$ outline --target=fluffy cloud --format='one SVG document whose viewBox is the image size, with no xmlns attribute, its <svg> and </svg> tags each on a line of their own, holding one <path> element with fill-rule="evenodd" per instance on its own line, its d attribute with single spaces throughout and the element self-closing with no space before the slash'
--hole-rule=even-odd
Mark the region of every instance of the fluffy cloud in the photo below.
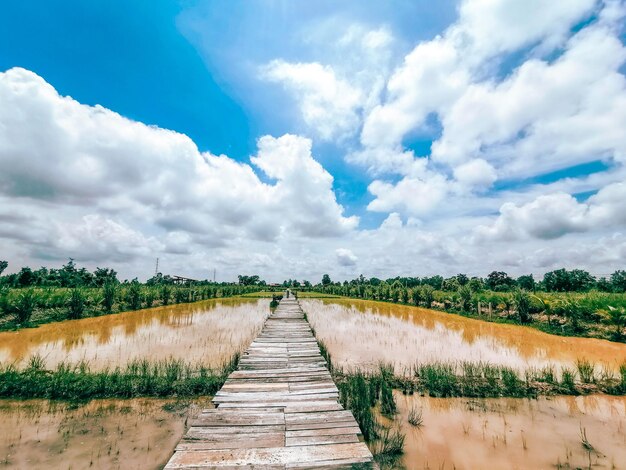
<svg viewBox="0 0 626 470">
<path fill-rule="evenodd" d="M 457 181 L 463 185 L 471 187 L 487 188 L 493 184 L 497 178 L 496 170 L 489 163 L 482 159 L 475 159 L 454 168 L 454 176 Z"/>
<path fill-rule="evenodd" d="M 600 157 L 626 155 L 626 137 L 618 130 L 626 120 L 626 81 L 619 69 L 626 59 L 626 49 L 609 28 L 597 25 L 586 28 L 571 38 L 563 55 L 552 63 L 539 60 L 528 60 L 507 79 L 500 83 L 478 83 L 468 87 L 466 91 L 443 116 L 443 135 L 433 146 L 433 159 L 456 165 L 476 155 L 482 155 L 498 164 L 505 176 L 522 177 L 557 169 Z"/>
<path fill-rule="evenodd" d="M 551 2 L 549 6 L 539 0 L 528 1 L 510 0 L 464 0 L 459 8 L 459 19 L 443 35 L 417 45 L 405 58 L 403 63 L 389 79 L 387 86 L 388 97 L 386 102 L 377 107 L 367 117 L 360 140 L 366 147 L 391 146 L 398 145 L 406 133 L 423 124 L 430 113 L 445 115 L 471 84 L 485 74 L 486 61 L 499 54 L 512 51 L 541 41 L 556 47 L 565 36 L 571 25 L 593 9 L 596 0 L 574 0 L 570 2 Z"/>
<path fill-rule="evenodd" d="M 433 211 L 437 205 L 450 206 L 466 200 L 474 200 L 497 180 L 515 181 L 598 160 L 624 164 L 626 152 L 626 138 L 622 130 L 626 122 L 626 80 L 622 72 L 626 50 L 619 37 L 625 7 L 622 2 L 584 0 L 546 5 L 540 2 L 466 0 L 460 6 L 459 19 L 440 36 L 418 44 L 388 79 L 385 99 L 366 116 L 360 139 L 362 148 L 348 154 L 349 161 L 362 165 L 379 178 L 368 187 L 374 198 L 368 208 L 377 211 L 398 210 L 408 215 L 422 216 L 429 214 L 449 215 L 449 211 Z M 402 145 L 404 139 L 416 132 L 429 132 L 429 123 L 435 119 L 441 124 L 441 135 L 434 139 L 429 160 L 418 158 Z M 502 75 L 500 69 L 513 52 L 524 58 L 519 66 Z M 597 16 L 575 33 L 570 32 L 571 26 L 593 14 Z M 414 174 L 415 162 L 429 162 L 420 176 Z M 382 178 L 385 174 L 402 176 L 389 180 Z"/>
<path fill-rule="evenodd" d="M 345 217 L 332 189 L 333 178 L 311 155 L 311 140 L 299 136 L 263 137 L 258 141 L 258 154 L 250 160 L 274 183 L 263 183 L 252 166 L 226 157 L 199 152 L 194 143 L 185 135 L 132 121 L 100 106 L 84 106 L 71 98 L 61 96 L 40 77 L 24 69 L 15 68 L 0 74 L 0 195 L 4 200 L 0 217 L 7 222 L 0 234 L 6 240 L 21 240 L 34 257 L 75 258 L 96 261 L 108 257 L 113 260 L 169 253 L 181 253 L 194 248 L 222 247 L 247 241 L 274 241 L 283 236 L 309 238 L 338 236 L 353 230 L 358 224 L 357 217 Z"/>
<path fill-rule="evenodd" d="M 307 125 L 317 130 L 320 137 L 327 140 L 354 132 L 359 123 L 358 111 L 363 100 L 362 93 L 347 82 L 338 78 L 331 66 L 323 66 L 318 63 L 288 63 L 281 60 L 276 60 L 264 67 L 264 75 L 266 79 L 282 83 L 289 90 L 294 94 L 299 103 L 303 119 Z"/>
<path fill-rule="evenodd" d="M 351 250 L 344 248 L 340 248 L 335 251 L 337 262 L 340 266 L 355 266 L 358 259 Z"/>
<path fill-rule="evenodd" d="M 288 62 L 281 59 L 274 60 L 260 68 L 261 75 L 264 79 L 282 84 L 292 95 L 304 122 L 320 139 L 344 141 L 355 134 L 361 126 L 363 113 L 368 113 L 370 109 L 379 103 L 379 95 L 385 84 L 391 58 L 390 49 L 395 40 L 387 28 L 369 29 L 358 23 L 350 25 L 341 35 L 337 36 L 337 30 L 343 30 L 332 20 L 329 24 L 318 25 L 320 29 L 308 35 L 310 40 L 325 50 L 328 43 L 334 44 L 335 54 L 326 52 L 331 64 L 323 65 L 319 62 Z"/>
<path fill-rule="evenodd" d="M 626 225 L 626 183 L 617 183 L 605 187 L 587 201 L 580 203 L 569 194 L 559 193 L 540 196 L 533 201 L 519 206 L 512 203 L 505 203 L 500 210 L 500 215 L 492 225 L 477 227 L 476 232 L 479 237 L 500 240 L 514 240 L 526 237 L 532 237 L 540 239 L 551 239 L 558 238 L 570 233 L 590 231 L 597 228 L 618 227 Z"/>
</svg>

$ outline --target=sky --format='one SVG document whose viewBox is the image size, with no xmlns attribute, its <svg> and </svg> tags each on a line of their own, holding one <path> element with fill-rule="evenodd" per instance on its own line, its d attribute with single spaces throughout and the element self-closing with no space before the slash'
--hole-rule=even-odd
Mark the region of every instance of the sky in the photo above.
<svg viewBox="0 0 626 470">
<path fill-rule="evenodd" d="M 237 274 L 257 274 L 271 282 L 291 278 L 318 282 L 326 272 L 334 279 L 458 274 L 484 276 L 494 270 L 539 276 L 556 268 L 582 268 L 602 277 L 626 266 L 626 0 L 458 0 L 322 1 L 254 0 L 93 0 L 11 0 L 0 5 L 0 256 L 14 273 L 23 266 L 61 267 L 70 258 L 87 268 L 112 267 L 124 278 L 153 276 L 157 257 L 161 273 L 197 278 L 236 279 Z"/>
</svg>

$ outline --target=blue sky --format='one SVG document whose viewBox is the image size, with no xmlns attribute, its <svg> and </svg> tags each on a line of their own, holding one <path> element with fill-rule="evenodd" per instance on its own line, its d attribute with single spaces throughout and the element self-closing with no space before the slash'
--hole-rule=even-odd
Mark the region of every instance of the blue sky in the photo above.
<svg viewBox="0 0 626 470">
<path fill-rule="evenodd" d="M 5 89 L 0 95 L 0 164 L 6 171 L 0 181 L 0 241 L 12 266 L 59 263 L 71 256 L 88 265 L 111 264 L 125 274 L 143 276 L 158 255 L 167 270 L 201 276 L 215 267 L 227 278 L 251 269 L 270 278 L 319 276 L 322 271 L 341 277 L 465 272 L 483 275 L 494 269 L 540 273 L 552 268 L 581 266 L 601 275 L 626 264 L 624 169 L 626 112 L 624 27 L 624 0 L 578 0 L 551 6 L 518 0 L 396 1 L 295 2 L 291 1 L 74 1 L 7 2 L 0 13 L 0 71 Z M 17 229 L 31 223 L 30 236 Z M 48 224 L 53 235 L 43 235 Z"/>
</svg>

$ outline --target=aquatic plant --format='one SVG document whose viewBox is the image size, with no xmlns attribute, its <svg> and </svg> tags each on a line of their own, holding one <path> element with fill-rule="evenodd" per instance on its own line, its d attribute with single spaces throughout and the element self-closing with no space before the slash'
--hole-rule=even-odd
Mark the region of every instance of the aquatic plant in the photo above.
<svg viewBox="0 0 626 470">
<path fill-rule="evenodd" d="M 595 380 L 595 367 L 592 363 L 585 359 L 578 359 L 576 364 L 581 381 L 586 384 L 592 384 Z"/>
<path fill-rule="evenodd" d="M 567 394 L 576 394 L 575 383 L 575 370 L 568 368 L 562 368 L 561 373 L 561 385 Z"/>
<path fill-rule="evenodd" d="M 399 459 L 404 452 L 404 444 L 406 436 L 398 427 L 389 428 L 381 426 L 379 438 L 372 444 L 372 452 L 376 461 L 383 468 L 397 468 L 396 465 Z"/>
<path fill-rule="evenodd" d="M 408 421 L 411 426 L 417 427 L 421 427 L 423 423 L 423 413 L 422 409 L 414 405 L 413 405 L 409 411 L 408 416 Z"/>
</svg>

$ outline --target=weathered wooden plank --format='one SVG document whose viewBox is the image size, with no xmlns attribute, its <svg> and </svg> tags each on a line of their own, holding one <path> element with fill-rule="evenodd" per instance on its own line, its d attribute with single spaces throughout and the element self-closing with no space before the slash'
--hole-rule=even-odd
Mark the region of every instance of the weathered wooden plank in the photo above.
<svg viewBox="0 0 626 470">
<path fill-rule="evenodd" d="M 295 437 L 321 436 L 349 434 L 353 434 L 360 435 L 360 429 L 356 426 L 351 426 L 349 427 L 328 428 L 324 429 L 312 429 L 292 431 L 290 430 L 286 431 L 285 436 L 290 438 Z"/>
<path fill-rule="evenodd" d="M 357 425 L 356 421 L 353 419 L 347 419 L 343 421 L 332 422 L 316 423 L 290 424 L 286 424 L 286 430 L 289 431 L 305 430 L 320 429 L 336 428 L 343 427 L 349 427 Z"/>
<path fill-rule="evenodd" d="M 219 426 L 204 425 L 200 426 L 196 426 L 189 428 L 193 429 L 196 433 L 201 431 L 209 433 L 232 434 L 237 434 L 241 433 L 246 430 L 241 428 L 243 426 Z M 286 428 L 284 424 L 280 425 L 260 425 L 254 427 L 255 432 L 260 433 L 266 433 L 285 432 Z"/>
<path fill-rule="evenodd" d="M 303 405 L 297 404 L 287 404 L 284 409 L 284 413 L 290 413 L 292 412 L 297 413 L 311 412 L 330 411 L 336 411 L 343 410 L 343 408 L 340 404 L 335 401 L 329 401 L 331 400 L 323 402 L 323 404 L 312 404 L 309 402 Z"/>
<path fill-rule="evenodd" d="M 243 468 L 265 469 L 312 468 L 376 468 L 371 453 L 365 444 L 359 441 L 360 431 L 351 413 L 338 404 L 338 391 L 328 371 L 326 362 L 298 303 L 292 299 L 282 300 L 277 309 L 267 320 L 262 331 L 243 354 L 238 369 L 231 374 L 212 401 L 218 408 L 205 410 L 189 422 L 191 425 L 165 468 L 205 469 L 212 468 L 228 469 Z"/>
<path fill-rule="evenodd" d="M 227 412 L 220 411 L 216 413 L 199 414 L 196 418 L 189 420 L 190 426 L 234 426 L 232 425 L 245 426 L 274 425 L 281 425 L 285 424 L 285 418 L 282 414 L 276 413 L 256 413 L 252 414 Z"/>
<path fill-rule="evenodd" d="M 282 409 L 294 407 L 315 406 L 330 406 L 336 404 L 336 400 L 332 399 L 327 400 L 317 401 L 305 400 L 294 402 L 286 403 L 272 402 L 242 402 L 220 403 L 218 409 L 231 408 L 246 408 L 269 407 L 278 407 Z"/>
<path fill-rule="evenodd" d="M 323 412 L 313 413 L 293 413 L 285 414 L 285 424 L 299 424 L 319 422 L 332 422 L 348 420 L 354 418 L 351 412 L 346 410 L 340 411 Z"/>
<path fill-rule="evenodd" d="M 345 461 L 346 459 L 363 460 L 371 459 L 371 454 L 365 445 L 361 443 L 347 443 L 343 444 L 317 445 L 248 449 L 208 450 L 181 451 L 176 452 L 165 468 L 167 469 L 184 468 L 189 465 L 200 467 L 208 467 L 226 463 L 230 465 L 261 465 L 270 463 L 287 465 L 302 464 L 308 463 L 308 465 L 318 464 L 324 462 Z"/>
<path fill-rule="evenodd" d="M 227 449 L 247 449 L 266 448 L 284 446 L 286 442 L 284 433 L 252 433 L 248 432 L 244 433 L 210 433 L 198 431 L 198 428 L 192 428 L 194 431 L 185 436 L 185 439 L 178 444 L 176 451 L 224 450 Z M 312 439 L 311 437 L 293 438 L 296 439 Z M 344 442 L 353 442 L 351 441 L 341 441 Z"/>
<path fill-rule="evenodd" d="M 305 470 L 321 469 L 332 470 L 363 470 L 378 469 L 378 466 L 374 462 L 369 459 L 334 459 L 336 460 L 318 461 L 313 465 L 306 463 L 287 464 L 285 467 L 286 470 L 296 469 Z"/>
<path fill-rule="evenodd" d="M 356 443 L 360 441 L 355 433 L 350 434 L 328 435 L 293 437 L 289 437 L 285 439 L 285 444 L 287 447 L 309 445 L 331 444 L 348 443 Z"/>
</svg>

